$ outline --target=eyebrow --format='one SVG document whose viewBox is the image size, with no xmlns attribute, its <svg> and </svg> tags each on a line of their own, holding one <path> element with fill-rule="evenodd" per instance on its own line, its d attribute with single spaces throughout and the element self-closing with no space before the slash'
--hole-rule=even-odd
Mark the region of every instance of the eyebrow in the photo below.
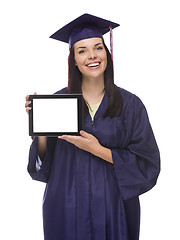
<svg viewBox="0 0 180 240">
<path fill-rule="evenodd" d="M 88 47 L 82 46 L 81 46 L 76 49 L 83 48 L 84 49 Z M 95 47 L 101 44 L 104 44 L 100 42 L 100 43 L 95 44 Z"/>
</svg>

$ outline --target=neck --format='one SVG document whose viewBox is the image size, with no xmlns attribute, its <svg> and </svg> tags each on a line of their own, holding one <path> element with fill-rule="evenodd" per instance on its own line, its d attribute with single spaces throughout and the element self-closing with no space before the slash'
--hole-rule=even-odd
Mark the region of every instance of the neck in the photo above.
<svg viewBox="0 0 180 240">
<path fill-rule="evenodd" d="M 82 78 L 82 91 L 84 99 L 91 105 L 96 104 L 102 101 L 102 99 L 104 95 L 104 77 L 97 79 Z"/>
</svg>

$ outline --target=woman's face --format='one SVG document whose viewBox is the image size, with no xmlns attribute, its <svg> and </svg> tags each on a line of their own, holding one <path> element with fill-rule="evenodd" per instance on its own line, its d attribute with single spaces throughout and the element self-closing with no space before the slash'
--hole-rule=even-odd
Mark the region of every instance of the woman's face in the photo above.
<svg viewBox="0 0 180 240">
<path fill-rule="evenodd" d="M 89 38 L 91 39 L 86 39 L 79 41 L 74 44 L 74 48 L 75 62 L 78 68 L 82 74 L 84 78 L 98 78 L 104 76 L 104 72 L 107 66 L 107 55 L 103 42 L 104 41 L 100 38 Z"/>
</svg>

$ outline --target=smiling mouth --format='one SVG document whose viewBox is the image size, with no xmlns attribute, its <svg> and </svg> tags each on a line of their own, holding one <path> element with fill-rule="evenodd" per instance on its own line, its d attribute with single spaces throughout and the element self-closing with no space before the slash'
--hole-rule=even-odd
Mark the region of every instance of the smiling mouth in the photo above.
<svg viewBox="0 0 180 240">
<path fill-rule="evenodd" d="M 99 62 L 94 62 L 96 63 L 92 63 L 85 65 L 90 68 L 95 68 L 99 67 L 101 63 Z"/>
</svg>

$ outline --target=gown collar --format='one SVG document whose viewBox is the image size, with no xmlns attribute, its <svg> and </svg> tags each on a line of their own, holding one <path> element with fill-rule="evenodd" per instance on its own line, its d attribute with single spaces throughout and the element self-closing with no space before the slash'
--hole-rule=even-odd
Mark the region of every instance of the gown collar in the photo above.
<svg viewBox="0 0 180 240">
<path fill-rule="evenodd" d="M 99 107 L 96 112 L 94 116 L 94 120 L 93 121 L 97 119 L 98 118 L 102 117 L 106 110 L 108 102 L 108 98 L 106 92 L 105 92 L 102 100 L 99 106 Z M 85 121 L 90 120 L 92 121 L 92 119 L 90 115 L 90 113 L 87 113 L 89 114 L 85 117 Z"/>
</svg>

